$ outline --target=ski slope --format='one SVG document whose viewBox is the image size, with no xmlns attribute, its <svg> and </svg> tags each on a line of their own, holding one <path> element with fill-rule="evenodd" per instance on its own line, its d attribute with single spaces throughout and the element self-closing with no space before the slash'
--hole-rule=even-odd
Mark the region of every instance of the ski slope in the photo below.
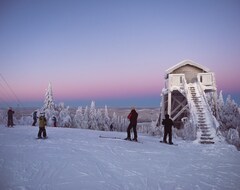
<svg viewBox="0 0 240 190">
<path fill-rule="evenodd" d="M 240 186 L 240 152 L 233 146 L 224 143 L 217 143 L 208 145 L 172 139 L 179 146 L 173 146 L 165 144 L 159 143 L 159 138 L 139 134 L 139 140 L 144 144 L 115 139 L 109 139 L 99 138 L 99 135 L 112 137 L 114 136 L 124 138 L 126 133 L 96 131 L 78 129 L 60 128 L 48 127 L 47 131 L 49 138 L 45 140 L 41 140 L 35 139 L 38 131 L 38 127 L 24 126 L 16 126 L 13 128 L 7 128 L 0 125 L 0 190 L 94 190 L 204 190 L 237 190 Z"/>
</svg>

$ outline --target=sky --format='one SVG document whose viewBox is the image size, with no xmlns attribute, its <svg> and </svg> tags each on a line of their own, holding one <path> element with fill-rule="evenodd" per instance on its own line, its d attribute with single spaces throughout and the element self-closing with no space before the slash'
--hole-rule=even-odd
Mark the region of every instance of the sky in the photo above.
<svg viewBox="0 0 240 190">
<path fill-rule="evenodd" d="M 137 106 L 158 107 L 160 103 L 160 94 L 164 84 L 164 74 L 167 69 L 186 59 L 193 61 L 208 68 L 215 73 L 218 91 L 222 90 L 225 95 L 229 94 L 240 102 L 240 85 L 238 84 L 240 67 L 240 1 L 236 0 L 123 0 L 90 0 L 86 1 L 76 0 L 34 0 L 0 0 L 0 102 L 2 107 L 19 105 L 23 106 L 38 106 L 43 104 L 45 92 L 50 81 L 51 83 L 55 102 L 63 102 L 72 106 L 81 106 L 86 103 L 90 104 L 91 100 L 95 100 L 97 105 L 104 105 L 124 107 L 133 105 Z"/>
</svg>

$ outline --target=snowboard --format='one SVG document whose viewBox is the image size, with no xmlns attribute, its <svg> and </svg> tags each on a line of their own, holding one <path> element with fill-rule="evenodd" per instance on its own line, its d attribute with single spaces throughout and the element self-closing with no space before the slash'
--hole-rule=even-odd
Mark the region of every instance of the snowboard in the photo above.
<svg viewBox="0 0 240 190">
<path fill-rule="evenodd" d="M 160 141 L 160 143 L 167 144 L 167 145 L 171 145 L 178 146 L 178 144 L 172 143 L 174 144 L 165 143 L 164 141 Z"/>
</svg>

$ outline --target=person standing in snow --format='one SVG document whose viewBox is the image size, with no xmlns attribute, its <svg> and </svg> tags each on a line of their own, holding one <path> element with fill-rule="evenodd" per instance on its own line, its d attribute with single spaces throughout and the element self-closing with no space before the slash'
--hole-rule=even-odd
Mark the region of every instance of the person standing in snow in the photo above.
<svg viewBox="0 0 240 190">
<path fill-rule="evenodd" d="M 7 126 L 9 127 L 13 127 L 14 123 L 13 125 L 13 114 L 15 113 L 12 109 L 12 107 L 10 107 L 7 113 L 8 115 L 8 121 Z"/>
<path fill-rule="evenodd" d="M 171 118 L 170 120 L 168 113 L 167 115 L 166 113 L 165 118 L 164 120 L 163 118 L 162 125 L 164 125 L 164 135 L 163 142 L 166 143 L 167 143 L 167 137 L 168 135 L 169 144 L 173 144 L 172 141 L 172 130 L 173 122 Z"/>
<path fill-rule="evenodd" d="M 56 125 L 57 121 L 55 116 L 53 116 L 53 119 L 52 117 L 54 127 L 58 127 Z"/>
<path fill-rule="evenodd" d="M 40 117 L 39 118 L 39 127 L 38 138 L 42 138 L 42 134 L 43 134 L 43 138 L 47 138 L 46 130 L 45 126 L 46 128 L 47 121 L 45 117 L 44 113 L 41 113 Z"/>
<path fill-rule="evenodd" d="M 127 138 L 124 139 L 127 140 L 131 140 L 129 141 L 133 140 L 131 138 L 131 134 L 130 132 L 133 127 L 134 136 L 133 141 L 138 141 L 137 138 L 137 131 L 136 126 L 137 128 L 137 122 L 138 114 L 133 106 L 132 109 L 128 116 L 128 118 L 130 121 L 130 123 L 127 129 Z"/>
<path fill-rule="evenodd" d="M 32 126 L 36 126 L 35 125 L 37 121 L 37 117 L 38 119 L 37 115 L 37 111 L 34 111 L 33 114 L 33 121 Z"/>
</svg>

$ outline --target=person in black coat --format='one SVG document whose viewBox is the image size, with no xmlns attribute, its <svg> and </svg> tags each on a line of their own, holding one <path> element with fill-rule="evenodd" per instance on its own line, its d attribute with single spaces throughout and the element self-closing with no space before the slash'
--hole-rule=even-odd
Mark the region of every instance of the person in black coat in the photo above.
<svg viewBox="0 0 240 190">
<path fill-rule="evenodd" d="M 9 127 L 13 127 L 14 123 L 13 125 L 13 114 L 15 113 L 12 109 L 11 107 L 10 107 L 7 113 L 8 115 L 8 121 L 7 126 Z"/>
<path fill-rule="evenodd" d="M 130 132 L 133 127 L 134 136 L 133 141 L 137 141 L 137 131 L 136 126 L 137 128 L 137 122 L 138 114 L 135 109 L 136 108 L 132 108 L 131 112 L 129 113 L 128 118 L 130 121 L 130 123 L 127 129 L 127 138 L 124 139 L 127 140 L 132 140 L 131 138 L 131 134 Z"/>
<path fill-rule="evenodd" d="M 32 126 L 36 126 L 35 125 L 37 121 L 37 117 L 38 119 L 37 115 L 37 111 L 34 111 L 33 114 L 33 121 Z"/>
<path fill-rule="evenodd" d="M 164 120 L 163 118 L 162 125 L 164 125 L 164 135 L 163 142 L 166 143 L 167 143 L 167 137 L 168 135 L 169 144 L 173 144 L 172 141 L 172 131 L 173 121 L 170 119 L 168 113 L 167 115 L 166 113 L 165 118 Z"/>
</svg>

